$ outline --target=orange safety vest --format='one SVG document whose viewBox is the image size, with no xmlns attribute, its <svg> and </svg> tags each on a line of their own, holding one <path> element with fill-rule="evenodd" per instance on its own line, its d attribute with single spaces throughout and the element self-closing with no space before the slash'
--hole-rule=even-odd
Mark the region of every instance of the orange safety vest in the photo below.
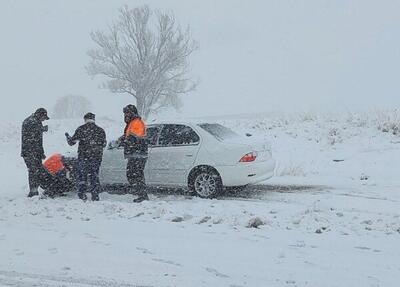
<svg viewBox="0 0 400 287">
<path fill-rule="evenodd" d="M 45 161 L 43 165 L 50 173 L 54 175 L 65 168 L 65 167 L 62 160 L 62 155 L 60 154 L 54 154 L 45 160 Z"/>
<path fill-rule="evenodd" d="M 125 137 L 129 137 L 127 136 L 132 135 L 139 137 L 145 137 L 146 135 L 146 126 L 143 120 L 139 119 L 141 118 L 136 118 L 130 122 L 127 129 L 125 133 Z"/>
</svg>

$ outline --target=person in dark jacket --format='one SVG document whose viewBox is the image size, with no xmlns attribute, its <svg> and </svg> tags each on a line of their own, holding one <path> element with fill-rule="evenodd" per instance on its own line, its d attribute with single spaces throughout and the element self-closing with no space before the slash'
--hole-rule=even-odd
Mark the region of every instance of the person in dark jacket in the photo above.
<svg viewBox="0 0 400 287">
<path fill-rule="evenodd" d="M 43 132 L 48 130 L 48 126 L 43 126 L 43 122 L 49 119 L 46 109 L 42 108 L 39 108 L 30 116 L 23 121 L 21 136 L 21 155 L 24 160 L 28 170 L 29 182 L 29 192 L 28 197 L 39 196 L 38 187 L 44 184 L 43 180 L 45 172 L 41 162 L 46 158 L 43 147 Z"/>
<path fill-rule="evenodd" d="M 124 135 L 119 140 L 120 144 L 124 146 L 124 155 L 127 160 L 127 178 L 132 188 L 134 188 L 138 194 L 138 198 L 133 201 L 138 203 L 149 199 L 146 190 L 144 171 L 148 156 L 148 144 L 146 138 L 146 125 L 139 115 L 136 106 L 132 105 L 128 105 L 123 109 L 126 126 L 124 130 Z"/>
<path fill-rule="evenodd" d="M 88 179 L 90 183 L 91 200 L 98 201 L 99 197 L 100 184 L 99 179 L 99 171 L 101 164 L 103 155 L 103 151 L 106 146 L 106 135 L 104 130 L 95 124 L 95 115 L 91 113 L 87 113 L 84 117 L 85 123 L 77 129 L 72 137 L 67 133 L 66 134 L 68 144 L 72 146 L 79 142 L 78 151 L 78 164 L 77 168 L 78 178 L 78 195 L 80 199 L 85 200 L 87 199 L 86 193 L 88 190 Z"/>
</svg>

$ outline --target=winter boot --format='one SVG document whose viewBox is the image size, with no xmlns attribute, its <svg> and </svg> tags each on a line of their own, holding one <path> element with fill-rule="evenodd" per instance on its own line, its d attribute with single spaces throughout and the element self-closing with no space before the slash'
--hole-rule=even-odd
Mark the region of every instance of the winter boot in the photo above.
<svg viewBox="0 0 400 287">
<path fill-rule="evenodd" d="M 80 199 L 84 201 L 88 200 L 87 199 L 87 195 L 84 193 L 78 193 L 79 200 Z"/>
<path fill-rule="evenodd" d="M 52 185 L 50 185 L 47 189 L 46 188 L 42 194 L 44 197 L 53 198 L 55 197 L 55 194 L 54 189 Z"/>
<path fill-rule="evenodd" d="M 55 199 L 53 198 L 55 198 L 55 194 L 52 192 L 46 190 L 46 191 L 43 192 L 43 196 L 46 197 Z"/>
<path fill-rule="evenodd" d="M 98 194 L 92 194 L 91 196 L 91 200 L 94 201 L 99 201 L 100 199 Z"/>
<path fill-rule="evenodd" d="M 28 196 L 30 198 L 32 197 L 37 196 L 39 195 L 38 188 L 32 188 L 29 193 Z"/>
<path fill-rule="evenodd" d="M 136 203 L 140 203 L 144 201 L 149 200 L 149 198 L 147 194 L 143 194 L 145 195 L 142 195 L 135 199 L 134 200 L 133 202 Z"/>
</svg>

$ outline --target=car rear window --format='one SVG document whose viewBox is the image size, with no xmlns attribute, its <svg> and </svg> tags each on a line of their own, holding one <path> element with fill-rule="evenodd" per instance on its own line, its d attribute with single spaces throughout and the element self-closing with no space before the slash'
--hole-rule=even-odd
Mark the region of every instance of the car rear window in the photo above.
<svg viewBox="0 0 400 287">
<path fill-rule="evenodd" d="M 219 124 L 213 124 L 205 123 L 203 124 L 199 124 L 200 127 L 212 135 L 217 139 L 221 141 L 238 137 L 240 137 L 239 135 L 230 129 L 226 127 Z"/>
</svg>

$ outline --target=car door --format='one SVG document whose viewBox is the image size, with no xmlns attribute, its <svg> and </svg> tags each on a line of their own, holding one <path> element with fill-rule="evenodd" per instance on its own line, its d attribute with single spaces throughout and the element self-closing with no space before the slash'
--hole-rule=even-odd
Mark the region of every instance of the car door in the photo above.
<svg viewBox="0 0 400 287">
<path fill-rule="evenodd" d="M 111 141 L 108 145 L 104 153 L 102 165 L 100 171 L 100 178 L 103 184 L 128 184 L 126 173 L 126 169 L 127 161 L 124 156 L 124 150 L 123 146 L 119 147 L 115 146 L 116 141 Z M 153 125 L 148 127 L 146 134 L 149 144 L 149 156 L 147 164 L 146 163 L 145 174 L 146 182 L 151 183 L 153 181 L 149 171 L 154 163 L 151 156 L 151 151 L 153 146 L 157 144 L 158 134 L 161 129 L 161 125 Z"/>
<path fill-rule="evenodd" d="M 103 159 L 100 171 L 100 179 L 102 184 L 127 184 L 128 182 L 126 176 L 126 161 L 124 157 L 124 151 L 123 147 L 113 147 L 112 141 L 110 142 L 103 154 Z"/>
<path fill-rule="evenodd" d="M 168 185 L 181 185 L 185 184 L 188 173 L 192 167 L 196 158 L 200 144 L 200 138 L 196 132 L 189 126 L 180 124 L 165 124 L 160 133 L 157 145 L 152 148 L 152 158 L 155 162 L 155 166 L 153 170 L 154 176 L 160 183 L 164 183 Z"/>
<path fill-rule="evenodd" d="M 160 131 L 161 131 L 162 125 L 151 125 L 147 128 L 146 135 L 148 142 L 148 159 L 146 163 L 145 170 L 145 174 L 146 184 L 154 185 L 155 184 L 159 183 L 159 179 L 158 178 L 157 173 L 151 172 L 157 167 L 159 160 L 158 158 L 157 160 L 157 154 L 154 154 L 153 151 L 154 148 L 157 144 Z"/>
</svg>

